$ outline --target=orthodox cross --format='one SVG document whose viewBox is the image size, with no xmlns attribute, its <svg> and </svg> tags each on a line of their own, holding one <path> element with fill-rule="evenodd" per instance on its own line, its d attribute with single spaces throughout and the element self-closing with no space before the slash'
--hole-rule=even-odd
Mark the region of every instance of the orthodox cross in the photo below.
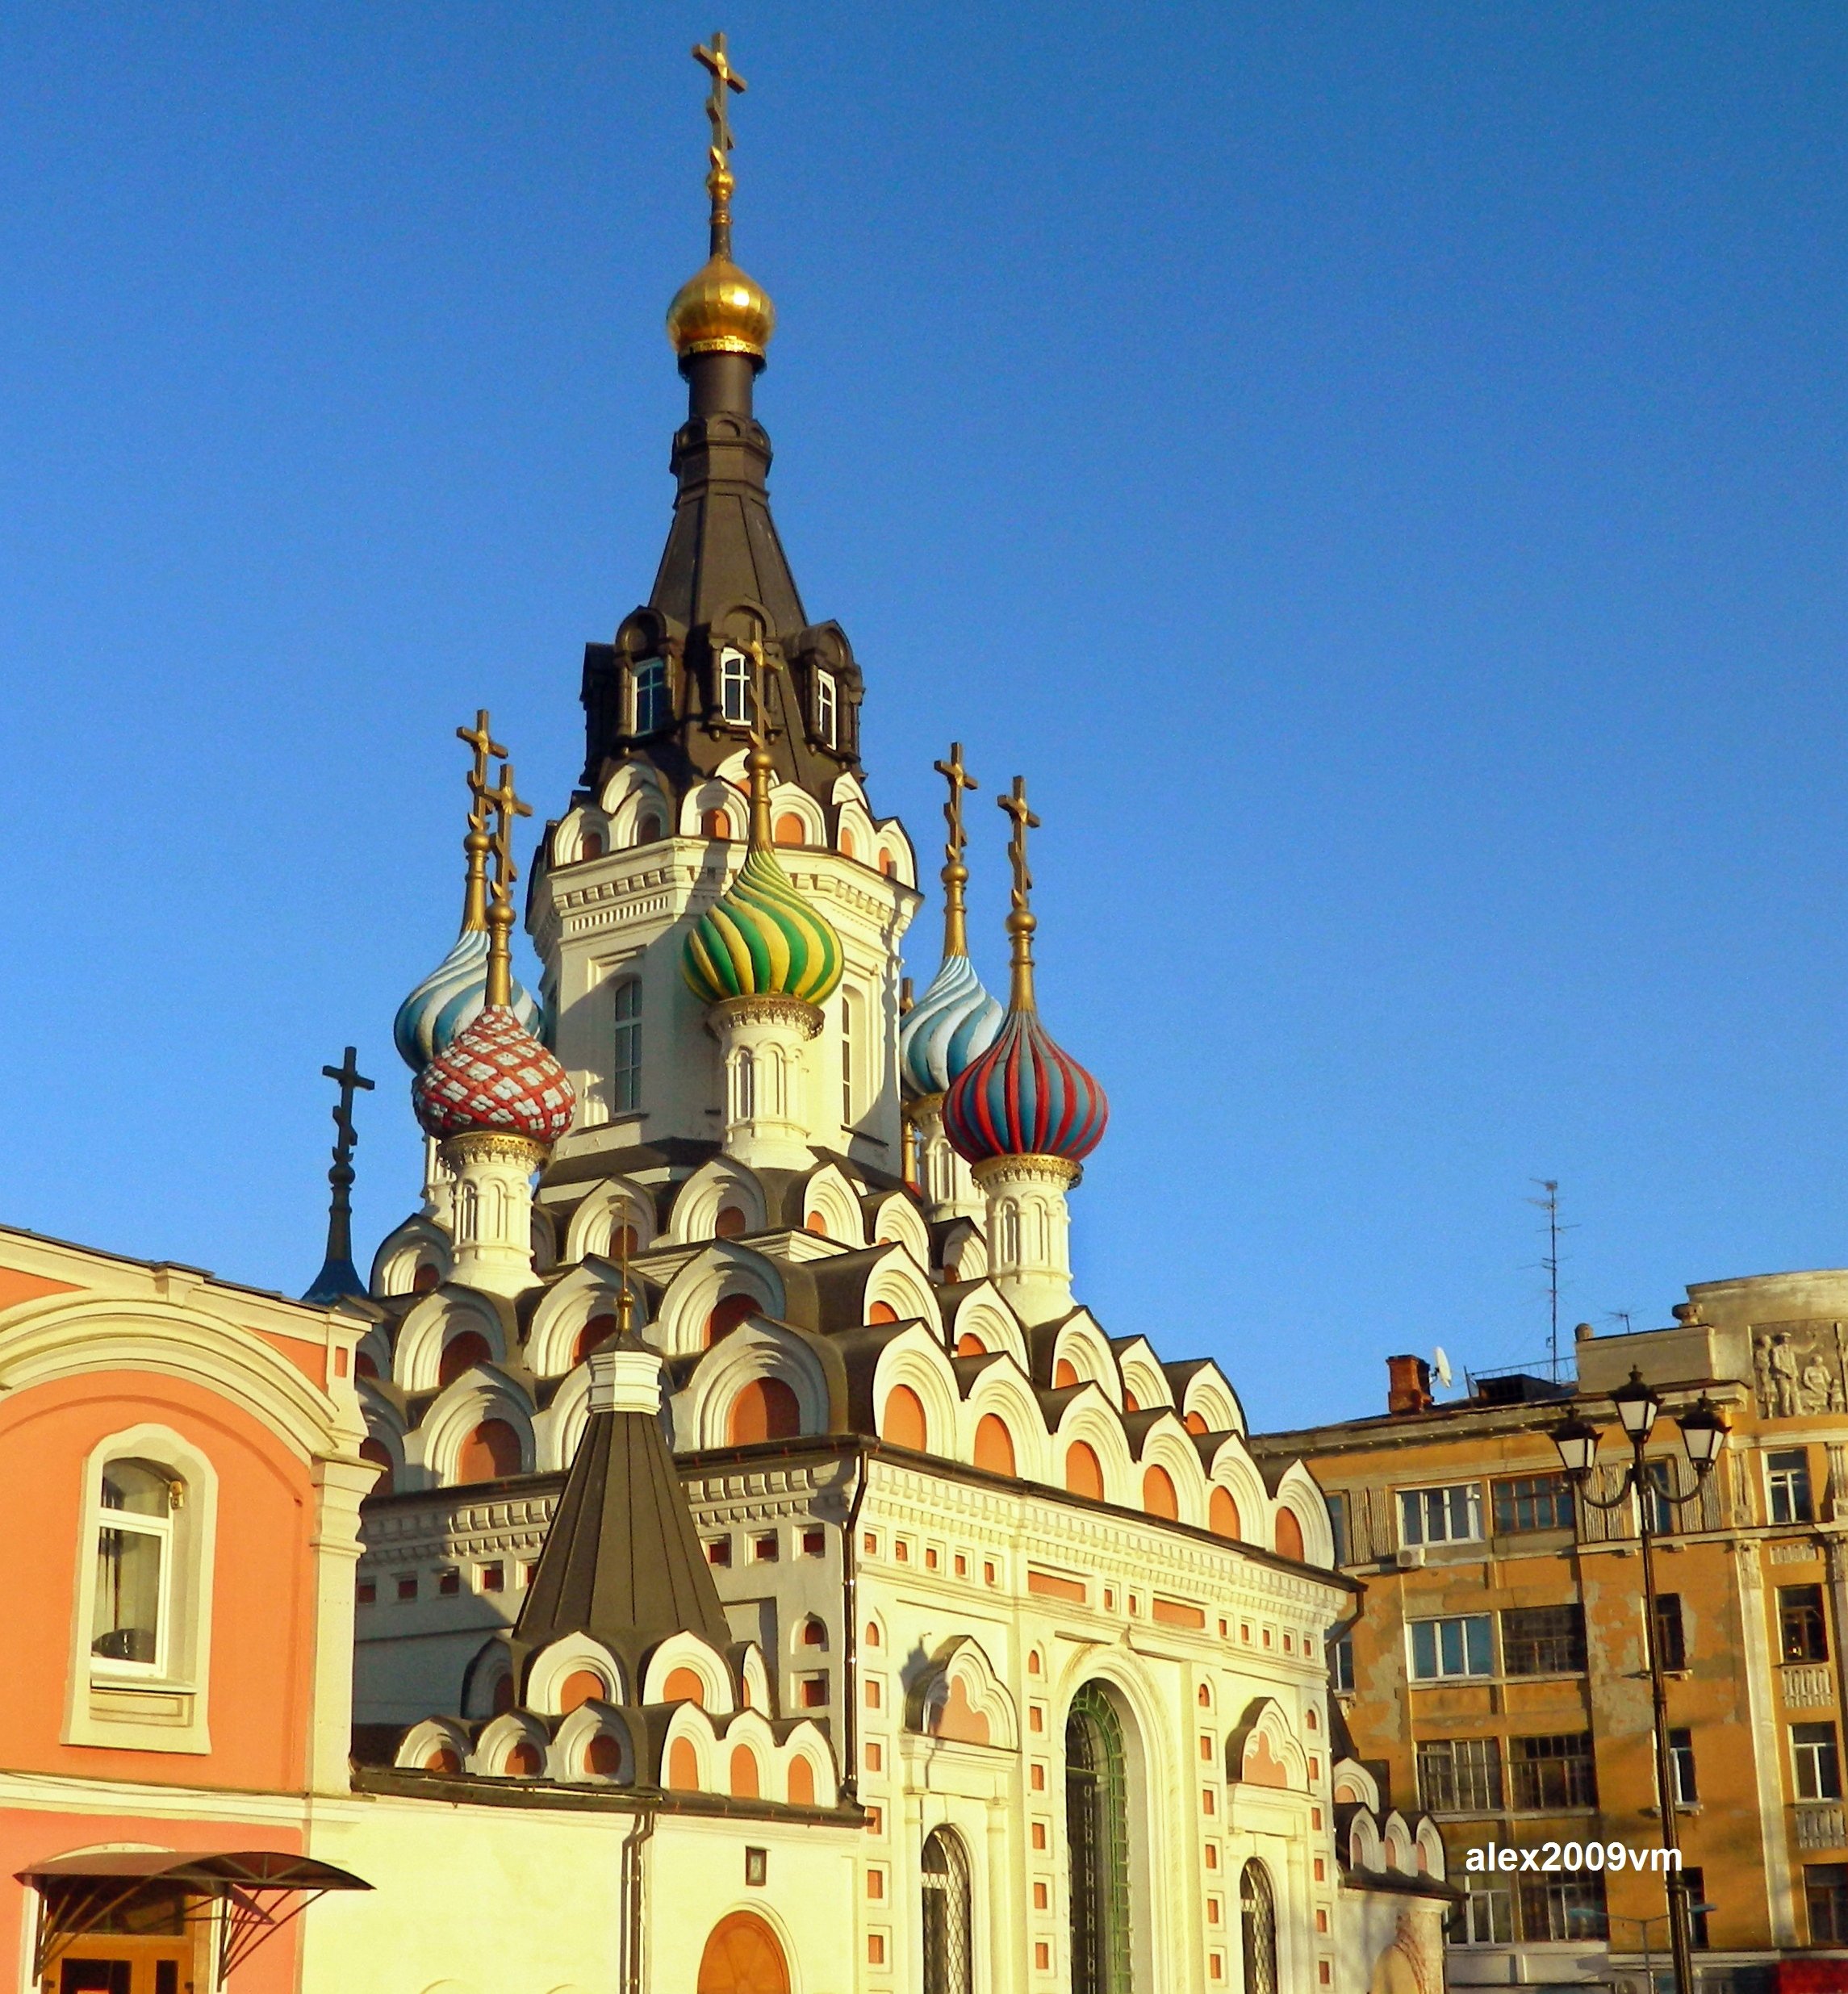
<svg viewBox="0 0 1848 1994">
<path fill-rule="evenodd" d="M 997 798 L 997 805 L 1013 821 L 1009 851 L 1013 876 L 1010 893 L 1011 909 L 1006 925 L 1011 940 L 1010 962 L 1010 1006 L 1015 1010 L 1031 1010 L 1034 1005 L 1032 935 L 1037 924 L 1029 906 L 1032 879 L 1027 863 L 1026 832 L 1040 827 L 1040 821 L 1028 808 L 1024 777 L 1015 776 L 1010 795 Z"/>
<path fill-rule="evenodd" d="M 729 166 L 729 155 L 734 145 L 729 120 L 729 93 L 742 93 L 747 87 L 744 79 L 730 66 L 723 31 L 714 31 L 710 48 L 696 44 L 691 53 L 709 73 L 713 80 L 704 108 L 712 128 L 707 187 L 711 199 L 711 256 L 729 257 L 730 251 L 730 219 L 728 199 L 735 183 Z"/>
<path fill-rule="evenodd" d="M 339 1102 L 332 1112 L 337 1133 L 329 1175 L 330 1202 L 326 1252 L 323 1267 L 304 1299 L 328 1303 L 344 1295 L 361 1296 L 366 1291 L 351 1259 L 350 1189 L 356 1177 L 351 1158 L 358 1137 L 351 1114 L 356 1090 L 371 1090 L 374 1084 L 357 1072 L 355 1047 L 348 1046 L 341 1067 L 323 1066 L 323 1074 L 340 1086 Z"/>
<path fill-rule="evenodd" d="M 479 932 L 485 928 L 487 901 L 486 860 L 492 842 L 488 829 L 485 802 L 490 755 L 504 757 L 508 750 L 492 738 L 488 709 L 478 709 L 475 728 L 458 727 L 456 737 L 474 750 L 474 762 L 468 780 L 471 800 L 464 849 L 468 861 L 462 930 Z"/>
<path fill-rule="evenodd" d="M 518 876 L 511 851 L 512 824 L 515 815 L 532 816 L 531 808 L 516 795 L 511 761 L 503 761 L 498 787 L 482 792 L 482 803 L 494 813 L 493 843 L 495 865 L 491 904 L 487 916 L 491 939 L 483 1000 L 489 1007 L 506 1007 L 511 1001 L 510 931 L 515 919 L 509 889 Z"/>
<path fill-rule="evenodd" d="M 968 955 L 964 888 L 969 876 L 964 858 L 966 841 L 963 818 L 963 792 L 980 788 L 963 764 L 961 743 L 952 743 L 949 761 L 935 761 L 933 767 L 948 781 L 948 796 L 943 809 L 948 834 L 945 848 L 946 863 L 940 875 L 945 888 L 945 956 Z"/>
</svg>

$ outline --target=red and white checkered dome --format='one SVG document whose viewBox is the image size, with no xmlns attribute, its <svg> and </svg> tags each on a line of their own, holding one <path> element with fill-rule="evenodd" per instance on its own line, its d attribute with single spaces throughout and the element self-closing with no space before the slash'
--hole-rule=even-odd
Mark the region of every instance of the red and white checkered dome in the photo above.
<svg viewBox="0 0 1848 1994">
<path fill-rule="evenodd" d="M 415 1078 L 412 1104 L 424 1131 L 437 1139 L 472 1131 L 515 1135 L 548 1148 L 570 1129 L 575 1107 L 575 1092 L 561 1064 L 505 1005 L 486 1008 Z"/>
</svg>

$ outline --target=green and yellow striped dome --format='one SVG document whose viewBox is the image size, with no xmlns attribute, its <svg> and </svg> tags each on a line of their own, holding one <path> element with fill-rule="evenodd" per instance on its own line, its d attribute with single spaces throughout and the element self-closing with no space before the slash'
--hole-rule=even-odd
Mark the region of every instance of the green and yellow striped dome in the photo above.
<svg viewBox="0 0 1848 1994">
<path fill-rule="evenodd" d="M 819 1005 L 841 981 L 844 962 L 838 934 L 826 918 L 801 895 L 767 845 L 753 839 L 742 867 L 730 889 L 692 926 L 683 947 L 682 968 L 690 988 L 706 1003 L 750 997 L 784 997 Z"/>
</svg>

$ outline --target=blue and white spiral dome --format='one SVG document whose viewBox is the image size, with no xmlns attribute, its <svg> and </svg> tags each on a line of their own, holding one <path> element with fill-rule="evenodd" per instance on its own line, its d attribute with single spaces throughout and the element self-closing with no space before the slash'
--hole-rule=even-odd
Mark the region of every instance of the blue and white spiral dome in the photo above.
<svg viewBox="0 0 1848 1994">
<path fill-rule="evenodd" d="M 909 1101 L 919 1101 L 944 1093 L 961 1072 L 993 1043 L 1006 1015 L 1002 1005 L 982 984 L 968 955 L 947 955 L 928 989 L 903 1018 L 900 1029 L 899 1070 L 901 1089 Z"/>
<path fill-rule="evenodd" d="M 490 938 L 485 929 L 464 930 L 441 964 L 415 988 L 401 1005 L 394 1020 L 393 1037 L 399 1052 L 415 1074 L 422 1072 L 483 1010 Z M 509 1008 L 526 1031 L 542 1039 L 541 1009 L 533 998 L 516 981 L 512 987 Z"/>
</svg>

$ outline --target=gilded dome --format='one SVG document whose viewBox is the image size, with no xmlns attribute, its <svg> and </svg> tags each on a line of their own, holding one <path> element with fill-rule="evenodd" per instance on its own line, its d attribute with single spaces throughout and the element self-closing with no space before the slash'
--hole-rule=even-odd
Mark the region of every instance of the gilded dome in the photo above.
<svg viewBox="0 0 1848 1994">
<path fill-rule="evenodd" d="M 767 845 L 754 838 L 743 866 L 730 889 L 695 922 L 686 935 L 682 967 L 688 984 L 702 1001 L 713 1004 L 741 997 L 780 997 L 819 1005 L 841 981 L 844 964 L 840 938 L 830 922 L 799 892 Z"/>
<path fill-rule="evenodd" d="M 681 287 L 669 307 L 667 320 L 667 334 L 680 358 L 709 352 L 742 353 L 762 363 L 775 326 L 775 309 L 767 291 L 727 257 L 715 255 Z"/>
</svg>

